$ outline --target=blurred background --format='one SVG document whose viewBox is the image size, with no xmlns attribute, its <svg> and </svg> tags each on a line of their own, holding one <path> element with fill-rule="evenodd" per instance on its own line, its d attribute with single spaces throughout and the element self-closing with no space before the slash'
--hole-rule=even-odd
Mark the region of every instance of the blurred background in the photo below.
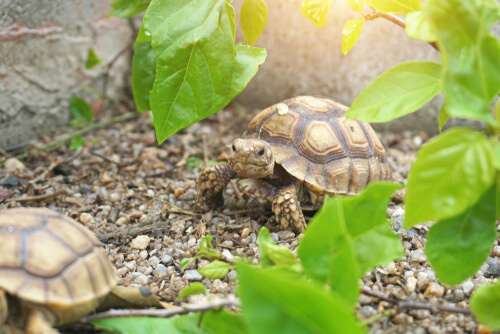
<svg viewBox="0 0 500 334">
<path fill-rule="evenodd" d="M 126 19 L 106 16 L 111 10 L 112 0 L 0 0 L 0 147 L 15 145 L 41 133 L 66 124 L 70 118 L 69 103 L 71 97 L 75 94 L 95 102 L 106 84 L 107 102 L 113 103 L 130 97 L 130 76 L 132 45 L 142 18 Z M 243 93 L 234 101 L 252 112 L 296 95 L 323 95 L 349 105 L 360 91 L 376 77 L 390 67 L 407 60 L 439 60 L 439 53 L 426 43 L 410 39 L 401 28 L 380 18 L 366 23 L 358 43 L 345 57 L 341 52 L 342 28 L 346 21 L 357 16 L 344 1 L 336 1 L 330 11 L 327 23 L 323 28 L 318 28 L 300 12 L 301 0 L 268 0 L 269 14 L 267 27 L 256 45 L 267 49 L 267 59 Z M 422 130 L 432 134 L 437 133 L 437 117 L 441 102 L 440 96 L 418 112 L 390 123 L 375 125 L 378 131 Z M 89 48 L 93 48 L 102 63 L 89 70 L 84 67 Z M 243 0 L 234 0 L 233 5 L 238 16 Z M 238 28 L 236 42 L 243 41 L 243 36 Z"/>
</svg>

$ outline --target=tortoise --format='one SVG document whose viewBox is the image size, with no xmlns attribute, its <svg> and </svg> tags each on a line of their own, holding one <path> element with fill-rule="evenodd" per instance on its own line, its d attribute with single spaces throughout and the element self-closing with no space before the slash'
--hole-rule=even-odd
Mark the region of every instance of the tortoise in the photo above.
<svg viewBox="0 0 500 334">
<path fill-rule="evenodd" d="M 326 98 L 307 96 L 299 96 L 276 104 L 262 111 L 253 118 L 242 138 L 235 139 L 231 147 L 227 163 L 204 168 L 200 174 L 198 182 L 198 197 L 209 207 L 214 207 L 223 203 L 222 191 L 232 178 L 243 178 L 238 183 L 246 192 L 271 201 L 277 222 L 285 229 L 290 229 L 301 233 L 306 226 L 300 204 L 312 204 L 315 209 L 319 209 L 323 203 L 325 195 L 353 195 L 365 188 L 368 183 L 381 180 L 392 180 L 391 170 L 386 160 L 385 150 L 375 132 L 368 123 L 346 118 L 344 115 L 348 108 L 335 101 Z"/>
<path fill-rule="evenodd" d="M 58 333 L 51 327 L 70 323 L 93 311 L 102 299 L 118 281 L 113 267 L 99 241 L 90 231 L 72 219 L 51 210 L 43 208 L 20 208 L 0 211 L 0 333 L 13 333 L 26 331 L 26 333 Z"/>
</svg>

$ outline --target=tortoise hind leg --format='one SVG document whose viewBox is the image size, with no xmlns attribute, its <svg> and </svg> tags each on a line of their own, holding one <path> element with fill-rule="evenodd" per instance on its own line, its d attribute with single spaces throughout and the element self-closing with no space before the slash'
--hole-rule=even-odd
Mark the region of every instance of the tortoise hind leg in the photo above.
<svg viewBox="0 0 500 334">
<path fill-rule="evenodd" d="M 51 322 L 47 317 L 41 310 L 37 309 L 32 309 L 29 315 L 25 330 L 26 330 L 26 334 L 59 334 L 59 332 L 53 328 Z"/>
<path fill-rule="evenodd" d="M 297 198 L 297 190 L 296 185 L 292 184 L 279 189 L 277 193 L 272 200 L 272 209 L 276 216 L 276 220 L 286 229 L 291 229 L 298 233 L 302 233 L 306 226 L 302 211 L 300 207 L 300 203 Z"/>
<path fill-rule="evenodd" d="M 212 208 L 217 206 L 223 204 L 223 198 L 222 193 L 227 184 L 232 179 L 237 175 L 226 162 L 225 164 L 221 164 L 204 168 L 199 175 L 198 184 L 198 198 L 202 200 L 207 206 Z"/>
</svg>

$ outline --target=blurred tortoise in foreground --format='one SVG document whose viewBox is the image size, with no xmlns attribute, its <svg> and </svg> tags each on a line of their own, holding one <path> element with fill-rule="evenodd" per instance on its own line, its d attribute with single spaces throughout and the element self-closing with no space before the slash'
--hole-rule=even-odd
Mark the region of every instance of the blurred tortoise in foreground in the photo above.
<svg viewBox="0 0 500 334">
<path fill-rule="evenodd" d="M 251 193 L 258 197 L 270 200 L 277 220 L 284 228 L 291 228 L 297 232 L 302 232 L 306 225 L 300 205 L 310 203 L 316 208 L 322 207 L 325 195 L 353 195 L 361 191 L 369 182 L 392 179 L 391 170 L 386 160 L 384 147 L 370 125 L 367 123 L 343 117 L 348 108 L 329 99 L 307 96 L 301 96 L 280 102 L 264 110 L 254 117 L 242 139 L 234 140 L 229 156 L 229 163 L 208 167 L 201 172 L 198 183 L 198 195 L 209 207 L 223 204 L 222 191 L 232 178 L 247 178 L 238 182 L 247 193 Z"/>
<path fill-rule="evenodd" d="M 24 330 L 28 333 L 58 333 L 51 326 L 70 323 L 93 311 L 102 299 L 117 282 L 113 267 L 99 241 L 91 232 L 73 220 L 48 209 L 38 208 L 0 210 L 0 333 L 18 333 Z"/>
</svg>

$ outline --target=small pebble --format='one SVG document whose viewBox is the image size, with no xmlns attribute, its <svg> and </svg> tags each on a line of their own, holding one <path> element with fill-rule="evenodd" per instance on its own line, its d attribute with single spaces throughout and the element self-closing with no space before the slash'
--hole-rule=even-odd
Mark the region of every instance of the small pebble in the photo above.
<svg viewBox="0 0 500 334">
<path fill-rule="evenodd" d="M 109 200 L 113 202 L 117 202 L 120 201 L 121 197 L 122 196 L 118 193 L 114 192 L 110 194 L 109 199 Z"/>
<path fill-rule="evenodd" d="M 479 324 L 477 328 L 477 333 L 480 334 L 491 334 L 492 332 L 493 331 L 489 328 L 481 324 Z"/>
<path fill-rule="evenodd" d="M 185 278 L 189 280 L 201 281 L 203 278 L 203 277 L 196 269 L 192 269 L 190 270 L 186 270 L 183 276 Z"/>
<path fill-rule="evenodd" d="M 406 279 L 406 283 L 405 287 L 406 291 L 410 294 L 414 292 L 417 284 L 417 280 L 415 277 L 411 276 Z"/>
<path fill-rule="evenodd" d="M 115 224 L 119 226 L 124 225 L 128 223 L 128 219 L 125 217 L 119 217 L 115 222 Z"/>
<path fill-rule="evenodd" d="M 87 213 L 83 212 L 85 213 L 81 213 L 79 218 L 81 223 L 85 225 L 94 224 L 95 224 L 95 220 L 91 214 Z"/>
<path fill-rule="evenodd" d="M 141 273 L 135 280 L 136 283 L 143 285 L 147 285 L 149 281 L 148 277 L 145 275 Z"/>
<path fill-rule="evenodd" d="M 444 322 L 447 323 L 455 323 L 457 320 L 457 316 L 454 314 L 450 314 L 448 315 L 444 318 Z"/>
<path fill-rule="evenodd" d="M 102 185 L 106 185 L 114 181 L 113 177 L 107 172 L 104 172 L 99 179 Z"/>
<path fill-rule="evenodd" d="M 167 273 L 167 267 L 164 267 L 166 266 L 160 264 L 160 266 L 159 264 L 156 268 L 156 271 L 154 272 L 162 272 Z"/>
<path fill-rule="evenodd" d="M 135 260 L 133 260 L 125 263 L 125 267 L 131 270 L 135 270 L 135 269 L 137 265 Z"/>
<path fill-rule="evenodd" d="M 166 254 L 162 256 L 161 261 L 161 262 L 165 264 L 169 264 L 173 259 L 171 255 Z"/>
<path fill-rule="evenodd" d="M 469 280 L 468 280 L 463 283 L 462 284 L 462 288 L 465 294 L 468 295 L 471 293 L 474 287 L 474 284 Z"/>
<path fill-rule="evenodd" d="M 291 239 L 295 237 L 295 233 L 294 233 L 290 231 L 284 230 L 286 231 L 281 231 L 277 232 L 277 234 L 280 240 L 287 240 Z"/>
<path fill-rule="evenodd" d="M 424 293 L 424 296 L 428 298 L 430 296 L 435 296 L 439 298 L 443 297 L 444 293 L 444 289 L 442 286 L 435 282 L 431 282 L 428 286 Z"/>
<path fill-rule="evenodd" d="M 234 258 L 230 251 L 228 249 L 224 249 L 222 252 L 222 255 L 229 261 L 233 261 Z"/>
<path fill-rule="evenodd" d="M 133 219 L 138 219 L 142 217 L 143 216 L 143 212 L 138 210 L 133 210 L 130 214 L 130 218 Z"/>
<path fill-rule="evenodd" d="M 420 291 L 422 291 L 426 289 L 428 284 L 429 284 L 429 281 L 426 273 L 422 272 L 419 272 L 417 275 L 417 287 L 418 287 Z"/>
<path fill-rule="evenodd" d="M 277 233 L 270 233 L 270 235 L 273 241 L 276 243 L 279 241 L 279 238 Z"/>
<path fill-rule="evenodd" d="M 250 230 L 249 228 L 245 228 L 242 230 L 241 237 L 241 238 L 245 238 L 248 237 L 249 233 L 250 235 Z"/>
<path fill-rule="evenodd" d="M 410 254 L 410 258 L 413 262 L 422 263 L 426 262 L 426 260 L 427 260 L 423 249 L 416 249 L 418 250 L 411 251 Z"/>
<path fill-rule="evenodd" d="M 126 275 L 129 271 L 129 268 L 125 267 L 124 267 L 117 269 L 117 273 L 118 277 L 122 277 Z"/>
<path fill-rule="evenodd" d="M 4 167 L 7 173 L 11 174 L 15 174 L 22 173 L 26 168 L 24 164 L 19 160 L 15 158 L 10 158 L 5 161 Z"/>
<path fill-rule="evenodd" d="M 221 293 L 223 292 L 225 287 L 225 283 L 224 283 L 219 279 L 215 279 L 212 284 L 211 291 L 211 292 L 216 293 Z"/>
<path fill-rule="evenodd" d="M 140 257 L 144 260 L 146 260 L 148 256 L 148 252 L 146 250 L 142 250 L 139 254 Z"/>
<path fill-rule="evenodd" d="M 465 299 L 465 294 L 463 290 L 459 288 L 458 288 L 454 290 L 453 295 L 453 299 L 455 302 L 459 302 Z"/>
<path fill-rule="evenodd" d="M 136 249 L 144 250 L 148 247 L 150 243 L 150 239 L 148 236 L 144 235 L 140 235 L 133 239 L 130 245 L 131 248 Z"/>
</svg>

